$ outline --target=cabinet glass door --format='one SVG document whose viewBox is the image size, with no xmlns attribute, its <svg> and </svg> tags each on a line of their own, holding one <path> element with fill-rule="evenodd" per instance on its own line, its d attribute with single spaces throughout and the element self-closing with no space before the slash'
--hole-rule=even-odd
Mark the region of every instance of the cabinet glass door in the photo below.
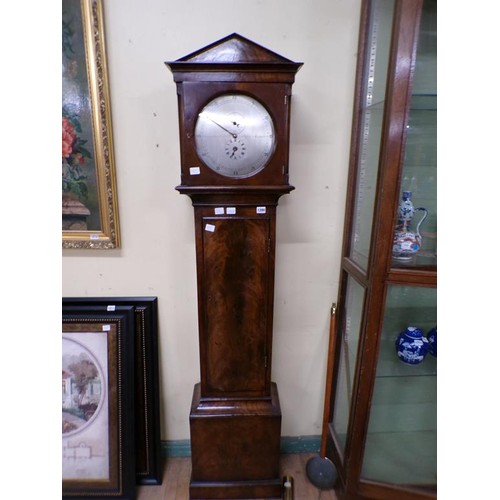
<svg viewBox="0 0 500 500">
<path fill-rule="evenodd" d="M 337 383 L 336 390 L 336 400 L 333 409 L 333 425 L 336 431 L 338 440 L 343 449 L 345 448 L 349 416 L 349 411 L 351 403 L 353 383 L 360 334 L 362 314 L 365 295 L 365 289 L 352 278 L 348 276 L 347 281 L 345 305 L 342 317 L 344 321 L 341 330 L 342 337 L 341 342 Z"/>
<path fill-rule="evenodd" d="M 436 440 L 437 414 L 436 385 L 437 371 L 436 288 L 390 285 L 388 290 L 373 394 L 362 471 L 362 478 L 396 484 L 431 486 L 436 484 Z M 412 334 L 404 339 L 410 346 L 400 346 L 398 355 L 399 334 L 405 331 L 410 326 L 421 331 L 426 339 L 435 335 L 436 342 L 430 344 L 425 340 L 416 340 L 414 345 L 409 337 L 418 337 L 418 331 L 410 330 Z M 423 360 L 418 363 L 418 356 L 424 354 Z"/>
<path fill-rule="evenodd" d="M 395 244 L 393 248 L 393 267 L 436 265 L 437 237 L 437 221 L 436 178 L 437 156 L 437 45 L 436 0 L 424 0 L 420 26 L 411 100 L 406 130 L 407 136 L 401 182 L 400 207 L 396 215 Z"/>
<path fill-rule="evenodd" d="M 395 0 L 377 0 L 372 3 L 369 15 L 369 29 L 368 33 L 369 49 L 366 54 L 363 73 L 364 77 L 360 107 L 359 140 L 357 158 L 357 172 L 352 231 L 349 257 L 363 269 L 367 269 L 373 219 L 381 140 L 391 38 L 391 29 L 394 13 Z"/>
</svg>

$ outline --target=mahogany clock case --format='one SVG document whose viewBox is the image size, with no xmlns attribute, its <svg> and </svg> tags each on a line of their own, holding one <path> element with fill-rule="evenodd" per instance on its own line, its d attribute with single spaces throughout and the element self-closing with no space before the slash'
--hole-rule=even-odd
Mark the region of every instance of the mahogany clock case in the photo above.
<svg viewBox="0 0 500 500">
<path fill-rule="evenodd" d="M 237 34 L 233 34 L 175 61 L 166 63 L 173 73 L 178 97 L 181 168 L 181 184 L 175 189 L 191 198 L 194 208 L 196 244 L 200 365 L 201 380 L 194 388 L 190 419 L 192 470 L 189 498 L 276 498 L 281 496 L 281 480 L 279 476 L 281 413 L 277 387 L 271 380 L 271 361 L 274 289 L 276 209 L 280 196 L 294 189 L 289 183 L 288 171 L 291 89 L 296 73 L 302 64 L 291 61 Z M 239 170 L 222 175 L 204 163 L 198 154 L 195 133 L 198 118 L 208 104 L 218 97 L 235 94 L 248 96 L 259 103 L 273 122 L 274 142 L 268 161 L 255 167 L 253 174 L 238 175 Z M 238 125 L 246 126 L 242 110 L 242 120 L 232 122 L 227 110 L 221 113 L 223 124 L 214 119 L 220 129 Z M 216 143 L 207 138 L 207 147 L 213 149 L 213 156 L 228 154 L 223 140 Z M 254 136 L 270 134 L 269 124 L 263 120 L 261 128 L 253 130 Z"/>
<path fill-rule="evenodd" d="M 184 102 L 184 111 L 182 129 L 186 132 L 181 135 L 181 144 L 182 158 L 181 183 L 194 186 L 215 185 L 221 184 L 230 186 L 247 185 L 257 186 L 262 185 L 284 185 L 288 183 L 288 151 L 285 138 L 289 132 L 289 107 L 284 102 L 290 98 L 288 85 L 278 84 L 269 84 L 264 88 L 256 87 L 250 82 L 226 84 L 189 82 L 184 84 L 183 98 Z M 244 179 L 230 178 L 221 175 L 207 167 L 196 151 L 194 136 L 194 129 L 198 115 L 205 105 L 216 96 L 225 95 L 231 93 L 239 93 L 256 98 L 260 103 L 264 103 L 273 120 L 276 136 L 276 148 L 266 166 L 257 173 Z M 200 167 L 200 175 L 189 175 L 192 167 Z"/>
</svg>

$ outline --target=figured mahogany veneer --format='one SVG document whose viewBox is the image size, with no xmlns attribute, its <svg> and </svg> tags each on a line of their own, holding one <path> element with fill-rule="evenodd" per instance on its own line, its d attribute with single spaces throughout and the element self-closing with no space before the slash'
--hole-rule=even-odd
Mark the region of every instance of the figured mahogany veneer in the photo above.
<svg viewBox="0 0 500 500">
<path fill-rule="evenodd" d="M 200 384 L 196 384 L 194 392 L 190 418 L 192 457 L 191 498 L 260 498 L 281 496 L 281 482 L 279 470 L 281 412 L 276 384 L 271 384 L 271 398 L 220 400 L 204 400 L 200 394 Z"/>
</svg>

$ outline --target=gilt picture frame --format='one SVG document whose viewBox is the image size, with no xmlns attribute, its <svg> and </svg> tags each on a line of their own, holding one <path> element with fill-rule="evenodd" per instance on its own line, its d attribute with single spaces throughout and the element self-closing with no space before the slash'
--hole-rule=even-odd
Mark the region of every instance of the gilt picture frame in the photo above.
<svg viewBox="0 0 500 500">
<path fill-rule="evenodd" d="M 134 326 L 135 352 L 135 433 L 136 483 L 142 485 L 161 485 L 163 475 L 163 466 L 161 456 L 160 411 L 158 346 L 158 298 L 154 296 L 123 296 L 119 297 L 64 297 L 62 301 L 63 309 L 70 308 L 74 309 L 90 307 L 95 311 L 108 311 L 114 309 L 118 306 L 132 306 L 134 310 L 135 322 Z"/>
<path fill-rule="evenodd" d="M 134 310 L 132 306 L 123 306 L 111 311 L 95 311 L 91 308 L 63 308 L 62 319 L 62 499 L 103 498 L 114 498 L 122 500 L 131 500 L 135 499 L 134 395 Z"/>
<path fill-rule="evenodd" d="M 120 247 L 120 238 L 114 153 L 104 27 L 102 0 L 62 0 L 62 243 L 64 249 L 111 249 Z"/>
</svg>

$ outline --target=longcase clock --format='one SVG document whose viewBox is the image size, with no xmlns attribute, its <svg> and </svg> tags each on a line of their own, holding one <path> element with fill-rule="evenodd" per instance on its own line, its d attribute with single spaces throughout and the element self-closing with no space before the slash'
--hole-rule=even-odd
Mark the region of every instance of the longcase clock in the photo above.
<svg viewBox="0 0 500 500">
<path fill-rule="evenodd" d="M 178 96 L 181 162 L 181 184 L 175 188 L 192 199 L 195 219 L 201 380 L 194 388 L 190 419 L 192 469 L 190 498 L 281 498 L 279 466 L 281 415 L 277 386 L 271 379 L 276 213 L 279 198 L 295 188 L 289 184 L 288 168 L 291 88 L 301 63 L 293 62 L 237 34 L 232 34 L 178 60 L 166 63 L 173 74 Z"/>
</svg>

